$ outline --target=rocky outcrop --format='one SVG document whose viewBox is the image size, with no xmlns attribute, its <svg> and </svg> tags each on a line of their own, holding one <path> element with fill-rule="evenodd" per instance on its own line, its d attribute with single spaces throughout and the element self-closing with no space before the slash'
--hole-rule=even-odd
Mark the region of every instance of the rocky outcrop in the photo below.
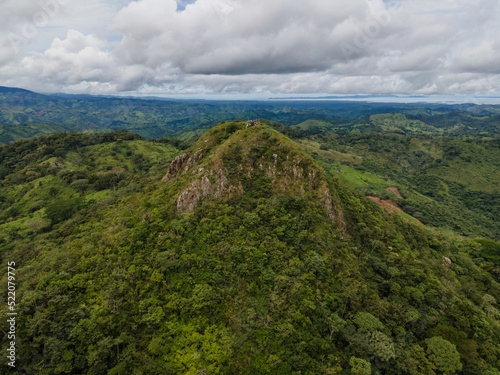
<svg viewBox="0 0 500 375">
<path fill-rule="evenodd" d="M 186 162 L 184 166 L 183 164 L 184 170 L 183 175 L 191 168 L 200 160 L 202 159 L 203 155 L 202 151 L 200 150 L 198 150 L 191 156 L 189 158 Z"/>
<path fill-rule="evenodd" d="M 218 171 L 208 170 L 192 182 L 189 187 L 182 191 L 177 200 L 177 211 L 180 213 L 192 212 L 200 200 L 205 197 L 220 198 L 226 196 L 230 197 L 236 195 L 242 194 L 244 191 L 241 182 L 236 186 L 228 184 L 227 174 L 227 170 L 219 169 Z M 200 168 L 202 173 L 204 169 Z"/>
<path fill-rule="evenodd" d="M 445 256 L 443 256 L 443 265 L 446 267 L 450 267 L 452 263 L 451 259 Z"/>
<path fill-rule="evenodd" d="M 207 176 L 202 177 L 192 182 L 191 186 L 182 192 L 178 198 L 177 203 L 177 211 L 180 213 L 193 211 L 198 201 L 202 198 L 209 195 L 212 191 L 212 186 Z"/>
<path fill-rule="evenodd" d="M 171 163 L 169 167 L 169 171 L 167 173 L 162 179 L 162 181 L 167 182 L 171 180 L 183 167 L 184 171 L 181 176 L 182 176 L 190 169 L 195 166 L 198 161 L 202 159 L 203 155 L 201 150 L 197 150 L 193 155 L 189 155 L 189 153 L 184 153 L 176 157 Z"/>
<path fill-rule="evenodd" d="M 184 153 L 174 158 L 169 167 L 169 169 L 167 173 L 162 179 L 162 181 L 166 182 L 170 181 L 175 174 L 180 170 L 185 162 L 189 157 L 189 153 Z"/>
</svg>

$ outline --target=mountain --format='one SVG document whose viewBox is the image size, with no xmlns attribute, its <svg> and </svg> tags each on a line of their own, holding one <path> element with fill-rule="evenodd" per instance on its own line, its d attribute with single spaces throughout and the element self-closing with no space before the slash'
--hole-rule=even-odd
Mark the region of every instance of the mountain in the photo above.
<svg viewBox="0 0 500 375">
<path fill-rule="evenodd" d="M 146 138 L 160 138 L 166 136 L 181 136 L 185 139 L 198 136 L 221 121 L 254 118 L 263 118 L 282 123 L 288 126 L 300 124 L 310 120 L 322 122 L 320 128 L 343 132 L 360 131 L 384 131 L 409 132 L 418 134 L 490 136 L 492 132 L 498 132 L 498 118 L 500 110 L 498 105 L 422 103 L 411 104 L 397 103 L 378 103 L 332 100 L 298 100 L 240 101 L 182 100 L 167 98 L 143 98 L 58 94 L 43 95 L 21 89 L 0 87 L 0 142 L 5 143 L 19 139 L 63 131 L 100 132 L 125 129 L 133 131 Z"/>
<path fill-rule="evenodd" d="M 10 94 L 14 93 L 15 94 L 34 94 L 34 92 L 27 90 L 19 88 L 8 87 L 0 86 L 0 94 L 6 94 L 6 93 Z"/>
<path fill-rule="evenodd" d="M 181 181 L 183 176 L 187 176 L 187 185 L 180 194 L 177 201 L 178 213 L 192 212 L 200 200 L 206 197 L 223 198 L 247 194 L 251 196 L 270 196 L 285 193 L 295 195 L 312 195 L 325 208 L 332 219 L 342 217 L 342 213 L 333 207 L 331 195 L 324 170 L 308 155 L 294 143 L 281 134 L 264 125 L 249 125 L 242 122 L 233 122 L 227 125 L 216 127 L 203 136 L 191 149 L 175 158 L 163 181 Z"/>
<path fill-rule="evenodd" d="M 266 125 L 247 126 L 246 122 L 236 121 L 218 124 L 188 148 L 174 140 L 149 141 L 127 132 L 91 134 L 64 133 L 17 142 L 0 147 L 2 166 L 0 228 L 0 247 L 3 268 L 15 261 L 17 371 L 27 374 L 264 374 L 498 374 L 500 366 L 500 244 L 492 240 L 465 238 L 432 230 L 389 213 L 327 172 L 296 143 Z M 7 305 L 0 306 L 0 328 L 8 333 Z M 1 275 L 1 299 L 7 300 L 7 273 Z M 10 344 L 4 336 L 1 349 L 6 352 Z M 10 371 L 4 360 L 0 365 L 3 373 Z"/>
</svg>

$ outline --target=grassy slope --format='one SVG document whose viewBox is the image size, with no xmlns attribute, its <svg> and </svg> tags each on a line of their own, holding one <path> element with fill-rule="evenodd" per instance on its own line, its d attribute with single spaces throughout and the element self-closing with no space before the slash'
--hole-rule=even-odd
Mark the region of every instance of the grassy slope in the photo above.
<svg viewBox="0 0 500 375">
<path fill-rule="evenodd" d="M 383 191 L 387 186 L 396 185 L 403 193 L 404 199 L 398 201 L 407 211 L 425 223 L 435 226 L 457 231 L 462 234 L 487 236 L 495 239 L 500 237 L 500 228 L 497 220 L 500 201 L 499 173 L 500 148 L 497 140 L 462 140 L 451 138 L 407 136 L 394 134 L 334 135 L 330 133 L 323 136 L 314 136 L 309 140 L 300 141 L 327 166 L 326 168 L 336 173 L 340 169 L 348 167 L 355 169 L 339 175 L 345 181 L 366 194 L 376 194 L 383 198 L 388 196 Z"/>
</svg>

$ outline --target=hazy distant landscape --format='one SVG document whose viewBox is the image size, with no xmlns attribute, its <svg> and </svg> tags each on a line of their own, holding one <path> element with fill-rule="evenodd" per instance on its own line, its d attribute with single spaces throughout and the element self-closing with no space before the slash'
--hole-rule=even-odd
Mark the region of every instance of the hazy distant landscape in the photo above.
<svg viewBox="0 0 500 375">
<path fill-rule="evenodd" d="M 406 104 L 324 100 L 290 101 L 229 101 L 148 99 L 69 95 L 45 95 L 18 89 L 0 88 L 0 142 L 4 143 L 21 138 L 70 130 L 98 132 L 123 129 L 130 130 L 146 138 L 157 138 L 165 136 L 178 136 L 186 139 L 206 130 L 223 120 L 261 118 L 282 123 L 288 126 L 297 125 L 308 120 L 317 120 L 316 125 L 305 125 L 310 128 L 321 128 L 343 132 L 380 130 L 385 124 L 368 116 L 387 113 L 406 115 L 398 121 L 387 125 L 403 133 L 441 135 L 487 135 L 499 132 L 500 105 L 491 105 L 423 103 Z"/>
</svg>

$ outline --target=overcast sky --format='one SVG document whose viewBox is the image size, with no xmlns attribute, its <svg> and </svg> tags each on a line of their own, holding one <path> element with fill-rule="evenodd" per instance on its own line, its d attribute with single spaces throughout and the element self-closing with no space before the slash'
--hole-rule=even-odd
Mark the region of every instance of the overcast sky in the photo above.
<svg viewBox="0 0 500 375">
<path fill-rule="evenodd" d="M 0 85 L 21 87 L 41 92 L 63 92 L 67 93 L 169 95 L 248 94 L 265 96 L 323 94 L 368 94 L 500 96 L 500 0 L 186 0 L 85 0 L 3 0 L 0 4 Z"/>
</svg>

